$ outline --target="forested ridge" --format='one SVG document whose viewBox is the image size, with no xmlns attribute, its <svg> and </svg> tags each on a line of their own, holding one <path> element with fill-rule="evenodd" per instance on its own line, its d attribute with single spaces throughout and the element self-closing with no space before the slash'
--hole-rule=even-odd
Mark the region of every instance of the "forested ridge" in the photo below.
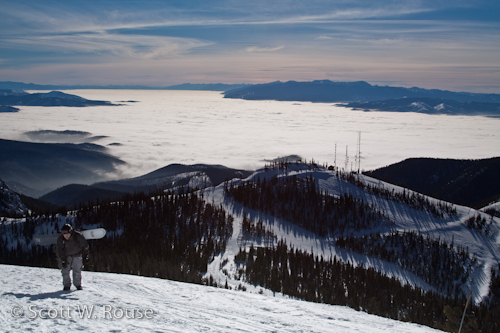
<svg viewBox="0 0 500 333">
<path fill-rule="evenodd" d="M 226 186 L 225 191 L 228 196 L 248 207 L 289 221 L 299 226 L 314 232 L 321 236 L 332 235 L 374 227 L 385 222 L 383 213 L 364 203 L 359 197 L 354 197 L 350 194 L 343 194 L 337 197 L 317 189 L 317 185 L 315 179 L 311 177 L 304 177 L 291 176 L 289 177 L 274 177 L 262 180 L 258 179 L 254 182 L 246 182 L 236 185 L 230 184 Z"/>
<path fill-rule="evenodd" d="M 238 184 L 226 184 L 225 191 L 227 196 L 249 208 L 287 220 L 321 236 L 334 237 L 338 247 L 380 258 L 394 263 L 420 277 L 439 292 L 425 292 L 420 288 L 406 285 L 373 269 L 341 262 L 335 259 L 325 259 L 303 251 L 290 248 L 282 241 L 276 246 L 241 248 L 235 259 L 241 264 L 237 275 L 248 282 L 296 297 L 312 301 L 344 305 L 390 318 L 415 322 L 449 331 L 458 331 L 460 308 L 465 302 L 466 297 L 461 288 L 468 280 L 471 267 L 475 265 L 475 256 L 459 245 L 425 237 L 414 232 L 395 232 L 388 235 L 374 234 L 358 238 L 353 234 L 363 229 L 368 230 L 388 221 L 383 212 L 365 203 L 361 198 L 346 194 L 334 196 L 319 189 L 313 177 L 294 176 L 275 176 L 269 179 L 256 179 Z M 453 205 L 442 201 L 430 201 L 426 196 L 404 189 L 400 192 L 364 183 L 353 173 L 336 172 L 336 176 L 353 184 L 366 192 L 388 200 L 399 202 L 420 211 L 424 210 L 439 218 L 454 216 L 457 212 Z M 492 274 L 490 299 L 474 309 L 462 332 L 496 332 L 500 327 L 496 320 L 500 310 L 497 304 L 500 294 L 494 287 L 500 279 L 494 267 Z M 474 217 L 466 223 L 468 227 L 488 233 L 483 218 Z M 280 163 L 269 167 L 286 171 L 292 164 Z"/>
<path fill-rule="evenodd" d="M 403 192 L 397 191 L 394 188 L 390 190 L 382 186 L 367 184 L 359 180 L 356 173 L 349 173 L 337 172 L 337 176 L 355 185 L 368 193 L 370 193 L 382 198 L 401 203 L 418 210 L 425 210 L 437 217 L 443 218 L 446 215 L 456 215 L 456 208 L 450 203 L 444 201 L 430 202 L 429 197 L 417 192 L 403 188 Z"/>
<path fill-rule="evenodd" d="M 232 234 L 233 218 L 221 208 L 208 203 L 193 193 L 176 194 L 161 191 L 154 194 L 146 195 L 142 193 L 124 196 L 122 200 L 100 202 L 94 205 L 84 205 L 76 211 L 71 213 L 75 229 L 80 229 L 84 225 L 98 225 L 109 231 L 105 239 L 90 242 L 91 250 L 91 260 L 86 268 L 95 271 L 134 274 L 189 282 L 202 283 L 202 273 L 206 272 L 207 266 L 215 254 L 225 250 L 227 238 Z M 57 216 L 28 218 L 26 223 L 0 224 L 1 235 L 17 235 L 17 245 L 8 249 L 5 239 L 0 246 L 0 263 L 56 267 L 55 255 L 52 248 L 36 246 L 30 241 L 36 226 L 47 223 L 53 226 L 53 232 L 59 232 L 59 220 Z"/>
<path fill-rule="evenodd" d="M 389 277 L 373 269 L 342 262 L 335 257 L 328 259 L 297 249 L 281 240 L 275 247 L 251 247 L 248 251 L 241 249 L 235 259 L 240 268 L 239 273 L 242 278 L 250 283 L 308 301 L 347 306 L 357 310 L 394 319 L 413 322 L 451 332 L 458 332 L 465 297 L 447 297 L 435 292 L 425 292 L 421 288 L 402 283 L 393 277 Z M 497 332 L 499 327 L 497 319 L 500 314 L 500 309 L 483 303 L 479 306 L 472 305 L 462 332 Z M 499 277 L 495 283 L 499 283 Z"/>
<path fill-rule="evenodd" d="M 374 234 L 358 237 L 353 236 L 339 237 L 336 241 L 337 247 L 379 258 L 392 262 L 422 278 L 425 282 L 441 291 L 446 295 L 464 296 L 460 287 L 470 279 L 470 273 L 472 266 L 476 265 L 475 255 L 469 254 L 468 250 L 460 246 L 456 247 L 453 243 L 448 245 L 445 241 L 433 239 L 428 236 L 420 235 L 413 231 L 407 232 L 401 232 L 396 231 L 387 235 Z"/>
</svg>

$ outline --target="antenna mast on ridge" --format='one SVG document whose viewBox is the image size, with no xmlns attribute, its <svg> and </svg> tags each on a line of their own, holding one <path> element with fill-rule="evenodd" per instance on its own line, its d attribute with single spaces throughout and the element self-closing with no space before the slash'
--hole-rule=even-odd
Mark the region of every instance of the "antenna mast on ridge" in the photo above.
<svg viewBox="0 0 500 333">
<path fill-rule="evenodd" d="M 335 170 L 337 169 L 336 164 L 336 157 L 337 149 L 337 145 L 335 142 L 335 149 L 334 162 L 334 166 Z"/>
<path fill-rule="evenodd" d="M 359 133 L 357 147 L 356 163 L 358 168 L 358 174 L 360 173 L 361 155 L 360 144 L 361 146 L 361 131 L 359 131 Z"/>
</svg>

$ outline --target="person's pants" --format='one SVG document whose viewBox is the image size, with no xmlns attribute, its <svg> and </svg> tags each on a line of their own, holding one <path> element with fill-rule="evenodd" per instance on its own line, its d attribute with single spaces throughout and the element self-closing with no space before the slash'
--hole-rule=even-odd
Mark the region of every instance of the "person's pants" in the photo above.
<svg viewBox="0 0 500 333">
<path fill-rule="evenodd" d="M 73 272 L 73 283 L 75 287 L 81 286 L 81 273 L 83 266 L 82 254 L 77 256 L 68 256 L 66 260 L 68 265 L 64 268 L 63 266 L 62 270 L 63 282 L 64 287 L 70 287 L 71 285 L 70 270 L 74 271 Z"/>
</svg>

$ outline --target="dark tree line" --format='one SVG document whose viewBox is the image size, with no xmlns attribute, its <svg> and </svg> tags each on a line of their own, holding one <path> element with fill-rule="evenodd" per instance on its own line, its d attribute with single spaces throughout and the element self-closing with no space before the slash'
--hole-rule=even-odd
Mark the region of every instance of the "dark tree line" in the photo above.
<svg viewBox="0 0 500 333">
<path fill-rule="evenodd" d="M 225 250 L 226 242 L 232 233 L 233 218 L 221 208 L 205 202 L 195 194 L 177 194 L 160 192 L 154 195 L 128 195 L 118 202 L 111 202 L 94 207 L 79 210 L 77 220 L 81 223 L 98 223 L 108 230 L 117 230 L 106 242 L 95 241 L 93 270 L 144 275 L 182 281 L 201 283 L 201 273 L 206 272 L 207 266 L 216 254 Z"/>
<path fill-rule="evenodd" d="M 407 284 L 403 284 L 397 279 L 383 275 L 372 268 L 366 268 L 337 260 L 336 257 L 328 259 L 287 246 L 284 241 L 279 241 L 276 247 L 252 247 L 247 251 L 242 248 L 235 258 L 241 267 L 240 272 L 243 279 L 250 283 L 308 301 L 348 306 L 356 310 L 402 321 L 409 321 L 432 327 L 444 327 L 451 318 L 453 313 L 446 314 L 444 310 L 446 305 L 452 309 L 461 308 L 465 302 L 464 298 L 458 297 L 445 297 L 433 292 L 425 292 L 419 288 Z M 485 318 L 473 317 L 467 320 L 466 327 L 473 328 L 478 326 L 477 322 Z M 494 324 L 490 322 L 483 322 L 484 329 Z M 474 307 L 474 311 L 480 312 L 478 307 Z"/>
<path fill-rule="evenodd" d="M 363 202 L 361 198 L 356 198 L 349 194 L 344 194 L 337 197 L 331 195 L 318 189 L 314 178 L 310 177 L 303 178 L 295 176 L 288 177 L 273 177 L 269 180 L 260 178 L 253 182 L 246 182 L 236 185 L 232 184 L 226 184 L 225 192 L 230 197 L 248 207 L 289 221 L 297 225 L 314 232 L 321 236 L 332 235 L 340 235 L 346 232 L 374 227 L 384 221 L 382 214 Z"/>
<path fill-rule="evenodd" d="M 435 216 L 440 218 L 444 218 L 445 214 L 454 215 L 457 213 L 456 209 L 453 204 L 442 201 L 435 203 L 431 202 L 427 196 L 404 188 L 402 193 L 394 189 L 390 190 L 384 187 L 364 183 L 353 173 L 347 173 L 337 172 L 337 177 L 340 177 L 345 180 L 368 192 L 383 198 L 405 204 L 415 209 L 428 211 Z"/>
<path fill-rule="evenodd" d="M 466 220 L 467 227 L 471 229 L 474 229 L 488 236 L 490 232 L 489 228 L 493 220 L 493 217 L 491 217 L 491 221 L 487 224 L 486 218 L 481 216 L 480 214 L 475 215 L 477 216 L 472 216 Z"/>
<path fill-rule="evenodd" d="M 435 216 L 441 218 L 445 217 L 445 214 L 451 215 L 455 215 L 457 212 L 454 205 L 445 201 L 431 202 L 427 196 L 417 192 L 405 189 L 401 192 L 397 191 L 373 184 L 364 183 L 357 173 L 335 170 L 334 166 L 329 166 L 328 170 L 335 172 L 336 176 L 348 182 L 369 193 L 385 198 L 385 199 L 403 203 L 415 209 L 428 211 Z M 293 166 L 302 165 L 306 166 L 310 169 L 316 169 L 320 166 L 312 160 L 310 163 L 304 163 L 300 161 L 295 162 L 281 161 L 277 161 L 265 166 L 266 171 L 270 169 L 287 172 L 286 171 L 293 168 Z"/>
<path fill-rule="evenodd" d="M 273 241 L 277 239 L 276 235 L 270 230 L 265 227 L 263 222 L 259 219 L 256 223 L 252 220 L 245 214 L 243 217 L 242 226 L 242 230 L 245 237 L 255 238 L 262 239 L 266 241 Z"/>
<path fill-rule="evenodd" d="M 132 274 L 199 283 L 203 283 L 201 273 L 206 272 L 207 265 L 217 253 L 224 251 L 227 239 L 232 235 L 233 218 L 220 207 L 205 203 L 203 199 L 192 193 L 183 193 L 179 194 L 159 192 L 154 194 L 146 195 L 142 193 L 124 196 L 121 200 L 113 202 L 107 201 L 89 205 L 82 205 L 74 214 L 74 227 L 78 230 L 84 225 L 92 225 L 105 228 L 108 232 L 104 239 L 89 241 L 91 249 L 91 260 L 86 269 L 95 271 Z M 2 225 L 2 228 L 13 228 L 11 235 L 28 245 L 15 247 L 11 249 L 7 248 L 5 240 L 0 245 L 0 263 L 4 263 L 53 267 L 57 265 L 52 247 L 35 246 L 31 241 L 35 224 L 54 223 L 53 232 L 58 232 L 60 223 L 48 221 L 40 218 L 10 225 Z"/>
<path fill-rule="evenodd" d="M 0 222 L 0 263 L 5 264 L 10 264 L 41 267 L 49 267 L 53 268 L 57 266 L 53 259 L 55 256 L 55 252 L 52 246 L 36 246 L 32 239 L 36 226 L 45 225 L 51 230 L 59 231 L 58 226 L 59 218 L 55 215 L 48 215 L 35 218 L 27 217 L 24 222 L 15 222 L 17 221 L 8 222 L 4 221 Z"/>
<path fill-rule="evenodd" d="M 468 281 L 472 267 L 475 263 L 475 256 L 471 257 L 467 250 L 459 246 L 455 247 L 453 243 L 449 245 L 444 241 L 432 239 L 428 236 L 425 237 L 413 231 L 401 233 L 397 231 L 386 235 L 375 234 L 359 237 L 351 236 L 337 238 L 336 246 L 352 251 L 380 258 L 392 262 L 422 278 L 425 282 L 447 295 L 454 296 L 464 296 L 460 286 Z"/>
<path fill-rule="evenodd" d="M 327 259 L 289 246 L 282 239 L 275 247 L 250 247 L 249 250 L 241 249 L 235 258 L 239 268 L 240 278 L 250 283 L 308 301 L 348 306 L 356 310 L 402 321 L 408 321 L 452 332 L 457 332 L 466 300 L 463 296 L 447 297 L 430 291 L 426 292 L 417 287 L 402 283 L 393 277 L 389 277 L 373 269 L 342 262 L 335 257 Z M 499 307 L 491 307 L 484 304 L 478 306 L 470 304 L 462 332 L 498 332 L 499 325 L 498 321 Z"/>
<path fill-rule="evenodd" d="M 490 285 L 489 298 L 487 301 L 491 307 L 496 307 L 500 309 L 500 263 L 498 263 L 497 267 L 493 267 L 491 270 L 491 280 Z M 500 325 L 499 323 L 499 327 L 500 329 Z"/>
<path fill-rule="evenodd" d="M 496 208 L 492 207 L 491 208 L 487 208 L 484 212 L 492 216 L 496 217 L 500 217 L 500 208 Z"/>
</svg>

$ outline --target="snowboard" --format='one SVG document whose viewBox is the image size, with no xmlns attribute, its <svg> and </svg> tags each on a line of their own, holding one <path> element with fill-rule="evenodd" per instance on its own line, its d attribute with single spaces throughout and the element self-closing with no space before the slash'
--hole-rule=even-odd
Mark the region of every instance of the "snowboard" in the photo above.
<svg viewBox="0 0 500 333">
<path fill-rule="evenodd" d="M 57 240 L 60 235 L 60 233 L 55 233 L 57 234 L 51 234 L 37 235 L 33 236 L 33 241 L 38 245 L 47 245 L 56 244 Z M 99 229 L 93 229 L 80 231 L 80 232 L 85 238 L 86 239 L 99 239 L 103 238 L 106 234 L 106 230 L 102 228 L 97 228 Z"/>
</svg>

